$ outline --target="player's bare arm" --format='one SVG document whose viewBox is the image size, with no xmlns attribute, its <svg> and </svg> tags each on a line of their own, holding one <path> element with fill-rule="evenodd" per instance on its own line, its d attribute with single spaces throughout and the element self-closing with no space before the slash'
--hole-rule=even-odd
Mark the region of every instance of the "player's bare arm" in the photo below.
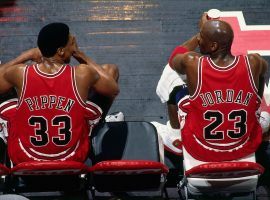
<svg viewBox="0 0 270 200">
<path fill-rule="evenodd" d="M 200 54 L 193 52 L 198 46 L 199 44 L 199 34 L 201 33 L 197 33 L 197 34 L 193 36 L 182 44 L 179 46 L 182 47 L 188 51 L 188 53 L 179 52 L 174 52 L 173 53 L 171 56 L 171 62 L 170 64 L 173 69 L 180 74 L 186 74 L 186 65 L 182 65 L 182 64 L 191 60 L 192 61 L 197 58 Z M 198 27 L 200 31 L 202 27 L 205 22 L 207 22 L 207 14 L 205 13 L 203 13 L 199 21 Z M 177 49 L 173 50 L 175 51 Z M 174 55 L 173 55 L 174 53 L 176 54 Z"/>
<path fill-rule="evenodd" d="M 87 65 L 85 64 L 81 64 L 75 68 L 76 72 L 75 70 L 76 82 L 77 88 L 81 98 L 85 101 L 87 100 L 88 92 L 91 88 L 92 89 L 100 78 L 100 76 L 98 72 L 93 68 L 91 68 Z"/>
<path fill-rule="evenodd" d="M 88 64 L 86 65 L 90 68 L 93 68 L 98 72 L 100 77 L 98 81 L 96 83 L 93 88 L 95 90 L 99 93 L 109 97 L 115 97 L 119 92 L 119 88 L 117 83 L 115 79 L 106 72 L 101 66 L 94 62 L 91 58 L 87 56 L 81 51 L 79 49 L 77 46 L 76 41 L 75 42 L 75 49 L 73 55 L 73 56 L 79 63 L 84 64 Z"/>
<path fill-rule="evenodd" d="M 23 63 L 28 61 L 31 60 L 36 62 L 40 62 L 41 60 L 41 54 L 38 48 L 33 48 L 23 52 L 19 56 L 12 60 L 0 66 L 0 93 L 4 93 L 6 92 L 14 86 L 17 90 L 19 96 L 20 94 L 20 87 L 22 84 L 23 75 L 23 71 L 25 66 Z"/>
<path fill-rule="evenodd" d="M 176 53 L 174 56 L 173 54 L 171 55 L 175 57 L 173 57 L 170 63 L 171 67 L 177 72 L 180 74 L 185 74 L 185 66 L 182 66 L 181 64 L 185 54 L 191 54 L 191 55 L 196 52 L 191 52 L 194 51 L 197 47 L 198 45 L 197 34 L 186 41 L 178 47 L 186 49 L 187 53 L 176 52 Z"/>
<path fill-rule="evenodd" d="M 249 54 L 248 57 L 250 64 L 253 77 L 256 87 L 257 87 L 259 96 L 262 97 L 263 95 L 264 88 L 265 82 L 265 76 L 268 68 L 268 64 L 265 59 L 264 59 L 258 54 Z"/>
</svg>

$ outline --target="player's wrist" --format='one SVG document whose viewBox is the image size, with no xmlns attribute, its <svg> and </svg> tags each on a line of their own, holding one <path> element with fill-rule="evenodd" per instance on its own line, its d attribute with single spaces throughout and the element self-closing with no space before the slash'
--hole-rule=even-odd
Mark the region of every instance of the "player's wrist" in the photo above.
<svg viewBox="0 0 270 200">
<path fill-rule="evenodd" d="M 82 51 L 78 50 L 77 50 L 73 52 L 72 56 L 81 64 L 86 64 L 87 62 L 87 57 Z"/>
</svg>

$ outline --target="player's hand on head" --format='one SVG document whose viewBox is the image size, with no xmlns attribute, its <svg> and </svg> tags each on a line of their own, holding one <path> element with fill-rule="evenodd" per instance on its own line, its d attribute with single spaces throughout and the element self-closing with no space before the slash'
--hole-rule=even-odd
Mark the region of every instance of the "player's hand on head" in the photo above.
<svg viewBox="0 0 270 200">
<path fill-rule="evenodd" d="M 73 40 L 72 45 L 73 43 L 72 47 L 73 45 L 73 51 L 72 55 L 76 57 L 77 53 L 78 55 L 79 49 L 75 36 L 74 35 Z"/>
</svg>

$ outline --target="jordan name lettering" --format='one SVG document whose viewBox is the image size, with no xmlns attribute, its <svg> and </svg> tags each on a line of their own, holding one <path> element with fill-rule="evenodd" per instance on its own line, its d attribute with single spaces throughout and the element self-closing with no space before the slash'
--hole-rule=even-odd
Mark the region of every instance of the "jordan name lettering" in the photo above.
<svg viewBox="0 0 270 200">
<path fill-rule="evenodd" d="M 204 107 L 211 106 L 215 104 L 226 103 L 232 103 L 241 104 L 247 106 L 248 106 L 249 103 L 253 95 L 252 93 L 248 92 L 245 95 L 242 89 L 237 93 L 232 89 L 228 89 L 225 94 L 220 90 L 215 90 L 213 93 L 213 94 L 209 92 L 199 94 L 200 97 L 202 101 L 202 106 Z"/>
</svg>

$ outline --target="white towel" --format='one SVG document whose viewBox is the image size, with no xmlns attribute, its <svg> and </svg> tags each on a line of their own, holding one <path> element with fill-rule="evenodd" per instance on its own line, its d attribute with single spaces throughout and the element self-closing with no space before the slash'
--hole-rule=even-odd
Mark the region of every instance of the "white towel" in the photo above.
<svg viewBox="0 0 270 200">
<path fill-rule="evenodd" d="M 172 91 L 175 88 L 173 87 L 179 86 L 185 84 L 185 82 L 183 81 L 185 78 L 185 76 L 180 75 L 169 66 L 169 64 L 167 64 L 164 69 L 162 73 L 161 77 L 159 81 L 156 89 L 156 93 L 159 97 L 162 103 L 164 103 L 168 101 L 169 100 L 169 96 Z"/>
</svg>

